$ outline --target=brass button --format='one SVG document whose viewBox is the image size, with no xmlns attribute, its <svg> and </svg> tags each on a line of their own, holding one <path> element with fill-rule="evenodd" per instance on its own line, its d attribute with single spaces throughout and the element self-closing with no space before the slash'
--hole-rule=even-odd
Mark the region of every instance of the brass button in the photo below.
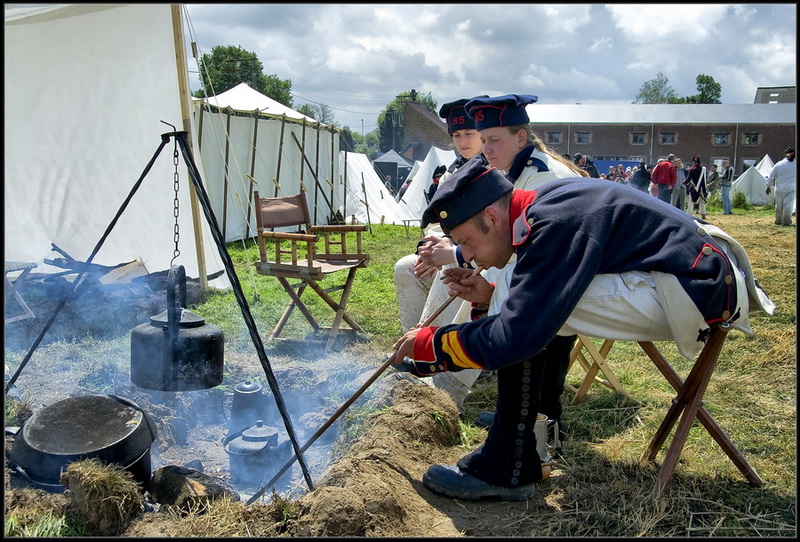
<svg viewBox="0 0 800 542">
<path fill-rule="evenodd" d="M 443 219 L 447 218 L 448 214 L 446 211 L 440 211 L 439 214 L 440 218 Z"/>
<path fill-rule="evenodd" d="M 469 263 L 466 263 L 466 262 L 462 264 L 463 269 L 464 268 L 468 268 L 469 267 Z"/>
<path fill-rule="evenodd" d="M 704 228 L 700 227 L 697 228 L 697 233 L 702 236 L 702 235 L 706 235 L 707 232 L 706 232 Z"/>
<path fill-rule="evenodd" d="M 702 251 L 704 255 L 710 255 L 713 253 L 713 249 L 711 247 L 707 246 L 705 246 Z"/>
<path fill-rule="evenodd" d="M 528 218 L 527 221 L 528 225 L 532 226 L 534 224 L 535 220 L 532 218 Z"/>
<path fill-rule="evenodd" d="M 532 159 L 530 159 L 528 160 L 526 165 L 529 166 L 533 163 Z"/>
<path fill-rule="evenodd" d="M 722 312 L 722 318 L 727 320 L 730 316 L 730 311 L 726 310 Z"/>
<path fill-rule="evenodd" d="M 444 371 L 444 370 L 443 366 L 439 365 L 441 366 L 437 366 L 436 369 L 440 371 Z"/>
<path fill-rule="evenodd" d="M 430 364 L 429 369 L 431 372 L 435 372 L 437 371 L 437 367 L 435 365 L 431 365 Z"/>
<path fill-rule="evenodd" d="M 733 277 L 731 275 L 727 275 L 724 280 L 726 285 L 730 285 L 733 281 Z"/>
</svg>

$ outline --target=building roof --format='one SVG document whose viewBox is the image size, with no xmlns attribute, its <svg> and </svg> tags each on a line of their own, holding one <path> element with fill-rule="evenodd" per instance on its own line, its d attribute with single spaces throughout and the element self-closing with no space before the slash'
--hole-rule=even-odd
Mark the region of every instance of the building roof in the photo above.
<svg viewBox="0 0 800 542">
<path fill-rule="evenodd" d="M 527 106 L 526 110 L 533 124 L 717 124 L 796 124 L 796 103 L 766 104 L 548 104 L 536 103 Z"/>
</svg>

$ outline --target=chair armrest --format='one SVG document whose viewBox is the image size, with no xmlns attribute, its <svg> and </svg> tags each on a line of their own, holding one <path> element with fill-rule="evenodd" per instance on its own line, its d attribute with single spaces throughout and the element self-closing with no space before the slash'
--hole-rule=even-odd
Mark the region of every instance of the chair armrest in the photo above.
<svg viewBox="0 0 800 542">
<path fill-rule="evenodd" d="M 368 231 L 368 225 L 315 225 L 310 228 L 310 232 L 359 232 Z"/>
<path fill-rule="evenodd" d="M 300 242 L 315 242 L 319 240 L 319 237 L 315 235 L 298 233 L 284 232 L 269 232 L 265 231 L 260 233 L 260 236 L 265 239 L 284 240 Z"/>
</svg>

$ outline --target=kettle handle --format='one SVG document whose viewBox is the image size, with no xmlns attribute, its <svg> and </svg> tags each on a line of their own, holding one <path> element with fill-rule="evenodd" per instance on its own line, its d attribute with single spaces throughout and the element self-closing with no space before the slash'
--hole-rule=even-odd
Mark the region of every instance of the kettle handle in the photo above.
<svg viewBox="0 0 800 542">
<path fill-rule="evenodd" d="M 171 347 L 171 355 L 172 359 L 171 370 L 178 371 L 179 349 L 178 345 L 181 314 L 175 302 L 175 285 L 176 279 L 179 283 L 179 291 L 181 307 L 185 306 L 186 300 L 185 268 L 181 265 L 170 267 L 168 275 L 167 298 L 167 326 Z"/>
<path fill-rule="evenodd" d="M 180 300 L 180 307 L 186 307 L 186 279 L 185 269 L 183 265 L 171 266 L 168 274 L 167 301 L 168 324 L 174 321 L 179 323 L 178 315 L 176 315 L 177 309 L 175 301 L 175 282 L 178 281 Z"/>
</svg>

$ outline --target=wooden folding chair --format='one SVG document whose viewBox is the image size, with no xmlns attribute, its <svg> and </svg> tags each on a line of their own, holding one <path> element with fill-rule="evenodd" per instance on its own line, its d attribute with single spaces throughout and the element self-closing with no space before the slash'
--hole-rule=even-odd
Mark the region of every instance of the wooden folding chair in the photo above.
<svg viewBox="0 0 800 542">
<path fill-rule="evenodd" d="M 19 292 L 19 289 L 32 269 L 37 267 L 37 264 L 33 262 L 22 262 L 4 261 L 4 282 L 7 289 L 6 295 L 4 298 L 4 311 L 7 307 L 7 301 L 13 297 L 23 312 L 12 317 L 5 317 L 5 324 L 30 318 L 35 318 L 34 314 Z M 16 271 L 23 271 L 12 283 L 8 278 L 8 274 Z"/>
<path fill-rule="evenodd" d="M 347 313 L 347 306 L 357 269 L 367 267 L 370 256 L 363 252 L 361 234 L 369 228 L 365 225 L 312 225 L 304 191 L 294 196 L 263 198 L 255 190 L 254 199 L 260 261 L 255 263 L 258 273 L 276 277 L 290 297 L 290 301 L 270 335 L 269 340 L 296 340 L 280 336 L 293 311 L 297 308 L 316 332 L 328 331 L 326 339 L 303 339 L 302 342 L 324 342 L 326 351 L 333 345 L 339 331 L 364 331 Z M 335 313 L 331 327 L 321 326 L 301 299 L 306 288 L 313 290 Z M 348 270 L 347 279 L 342 283 L 325 289 L 318 283 L 325 277 L 343 270 Z M 274 241 L 274 259 L 270 260 L 267 254 L 266 240 Z M 355 251 L 348 251 L 348 234 L 355 237 Z M 298 228 L 296 232 L 278 232 L 269 230 L 284 227 Z M 329 294 L 338 290 L 342 291 L 339 301 L 335 301 Z M 322 251 L 318 246 L 321 235 L 324 242 Z M 351 327 L 341 327 L 342 320 Z M 293 284 L 288 283 L 290 279 L 298 280 Z"/>
<path fill-rule="evenodd" d="M 568 370 L 572 368 L 576 360 L 587 373 L 578 389 L 566 382 L 564 387 L 575 394 L 572 404 L 576 405 L 582 401 L 592 384 L 596 382 L 604 385 L 617 392 L 625 393 L 621 384 L 607 363 L 606 358 L 615 341 L 611 339 L 606 339 L 598 350 L 589 337 L 578 333 L 578 338 L 571 354 Z M 590 362 L 583 353 L 584 348 L 592 360 Z"/>
<path fill-rule="evenodd" d="M 677 421 L 678 425 L 671 441 L 660 469 L 654 495 L 659 496 L 663 494 L 669 483 L 693 422 L 697 418 L 749 482 L 756 487 L 764 486 L 764 482 L 749 464 L 701 403 L 730 327 L 726 324 L 712 326 L 710 336 L 685 381 L 674 370 L 652 342 L 638 342 L 644 351 L 677 392 L 677 395 L 642 457 L 645 461 L 653 461 Z"/>
</svg>

